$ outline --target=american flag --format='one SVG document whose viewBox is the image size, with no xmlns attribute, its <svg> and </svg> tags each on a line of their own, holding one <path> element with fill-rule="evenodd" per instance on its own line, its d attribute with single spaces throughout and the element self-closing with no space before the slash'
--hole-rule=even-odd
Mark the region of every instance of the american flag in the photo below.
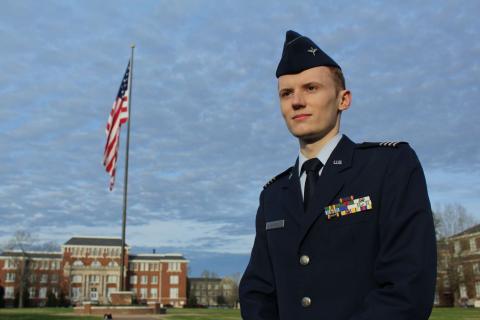
<svg viewBox="0 0 480 320">
<path fill-rule="evenodd" d="M 128 102 L 130 90 L 129 78 L 130 68 L 130 63 L 129 61 L 116 98 L 114 102 L 107 122 L 106 131 L 107 141 L 105 146 L 103 163 L 107 171 L 110 175 L 110 192 L 113 188 L 114 184 L 119 145 L 120 131 L 121 125 L 127 122 L 128 118 Z"/>
</svg>

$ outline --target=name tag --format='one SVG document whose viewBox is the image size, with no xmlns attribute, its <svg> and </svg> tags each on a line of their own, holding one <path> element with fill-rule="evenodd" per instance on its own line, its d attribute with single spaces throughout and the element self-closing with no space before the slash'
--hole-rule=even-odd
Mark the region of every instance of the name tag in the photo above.
<svg viewBox="0 0 480 320">
<path fill-rule="evenodd" d="M 266 223 L 266 230 L 270 230 L 275 229 L 284 228 L 285 224 L 285 220 L 274 220 L 276 221 L 271 221 Z"/>
</svg>

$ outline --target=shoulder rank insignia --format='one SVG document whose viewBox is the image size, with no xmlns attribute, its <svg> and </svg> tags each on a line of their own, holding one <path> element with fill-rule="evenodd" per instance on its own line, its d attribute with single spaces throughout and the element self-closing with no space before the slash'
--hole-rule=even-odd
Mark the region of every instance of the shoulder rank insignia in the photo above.
<svg viewBox="0 0 480 320">
<path fill-rule="evenodd" d="M 265 189 L 269 186 L 279 178 L 285 175 L 289 174 L 291 177 L 291 172 L 293 168 L 294 167 L 291 167 L 289 168 L 283 172 L 274 177 L 267 182 L 263 187 L 263 189 Z"/>
<path fill-rule="evenodd" d="M 381 147 L 388 147 L 395 148 L 400 145 L 403 144 L 409 144 L 406 142 L 399 141 L 397 142 L 364 142 L 360 144 L 358 144 L 358 147 L 362 148 Z"/>
</svg>

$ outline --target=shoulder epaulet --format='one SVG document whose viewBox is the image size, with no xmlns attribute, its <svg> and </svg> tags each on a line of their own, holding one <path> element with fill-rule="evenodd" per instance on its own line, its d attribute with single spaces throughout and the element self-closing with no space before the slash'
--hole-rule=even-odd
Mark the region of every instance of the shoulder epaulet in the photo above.
<svg viewBox="0 0 480 320">
<path fill-rule="evenodd" d="M 388 147 L 395 148 L 403 144 L 409 144 L 406 142 L 398 141 L 400 142 L 364 142 L 360 144 L 356 145 L 360 148 L 364 148 L 381 147 Z"/>
<path fill-rule="evenodd" d="M 265 189 L 278 179 L 283 176 L 291 173 L 293 167 L 291 167 L 289 168 L 283 172 L 277 175 L 268 181 L 263 187 L 263 189 Z"/>
</svg>

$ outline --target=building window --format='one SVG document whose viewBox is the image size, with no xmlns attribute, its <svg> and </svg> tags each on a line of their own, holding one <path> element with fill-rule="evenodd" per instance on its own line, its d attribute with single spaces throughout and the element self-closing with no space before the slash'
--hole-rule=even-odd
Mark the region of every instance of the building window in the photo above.
<svg viewBox="0 0 480 320">
<path fill-rule="evenodd" d="M 16 278 L 16 274 L 14 273 L 7 273 L 6 276 L 5 282 L 14 282 Z"/>
<path fill-rule="evenodd" d="M 480 296 L 480 281 L 476 281 L 475 284 L 476 297 L 479 298 Z"/>
<path fill-rule="evenodd" d="M 116 283 L 117 281 L 117 276 L 113 275 L 108 275 L 107 278 L 107 282 L 110 283 Z"/>
<path fill-rule="evenodd" d="M 137 282 L 137 276 L 135 275 L 131 276 L 130 277 L 130 284 L 136 284 Z"/>
<path fill-rule="evenodd" d="M 154 284 L 158 284 L 158 276 L 152 276 L 152 282 L 150 283 Z"/>
<path fill-rule="evenodd" d="M 59 270 L 60 268 L 60 263 L 57 261 L 52 261 L 51 264 L 52 269 L 55 270 Z"/>
<path fill-rule="evenodd" d="M 142 275 L 141 278 L 141 284 L 147 284 L 148 282 L 148 276 L 144 275 Z"/>
<path fill-rule="evenodd" d="M 5 291 L 4 296 L 6 298 L 14 298 L 14 287 L 5 287 Z"/>
<path fill-rule="evenodd" d="M 180 262 L 169 262 L 168 265 L 168 271 L 178 271 L 182 270 L 180 268 Z"/>
<path fill-rule="evenodd" d="M 51 277 L 51 282 L 53 283 L 57 283 L 58 281 L 58 274 L 52 274 Z"/>
<path fill-rule="evenodd" d="M 175 285 L 179 284 L 179 276 L 177 275 L 171 275 L 170 278 L 170 284 Z"/>
<path fill-rule="evenodd" d="M 478 263 L 474 263 L 473 266 L 473 273 L 477 275 L 480 274 L 480 264 Z"/>
<path fill-rule="evenodd" d="M 474 238 L 472 238 L 469 240 L 470 244 L 470 250 L 472 251 L 476 251 L 477 249 L 476 243 L 476 239 Z"/>
<path fill-rule="evenodd" d="M 36 296 L 36 292 L 34 287 L 30 287 L 29 290 L 29 298 L 35 298 Z"/>
<path fill-rule="evenodd" d="M 5 270 L 6 269 L 15 269 L 15 265 L 14 261 L 9 259 L 10 260 L 6 260 Z"/>
<path fill-rule="evenodd" d="M 48 274 L 42 274 L 41 276 L 40 283 L 47 283 L 48 281 Z"/>
<path fill-rule="evenodd" d="M 37 274 L 34 273 L 30 274 L 29 279 L 31 283 L 34 283 L 36 280 L 36 275 Z"/>
<path fill-rule="evenodd" d="M 81 297 L 81 288 L 77 287 L 73 287 L 72 290 L 71 295 L 73 299 L 77 299 Z"/>
<path fill-rule="evenodd" d="M 468 298 L 467 294 L 467 290 L 465 284 L 460 284 L 459 289 L 460 293 L 460 297 L 463 298 Z"/>
<path fill-rule="evenodd" d="M 158 293 L 157 288 L 151 288 L 150 291 L 150 297 L 152 298 L 156 298 L 158 297 Z"/>
<path fill-rule="evenodd" d="M 460 242 L 459 241 L 455 241 L 454 244 L 454 252 L 458 254 L 461 250 Z"/>
<path fill-rule="evenodd" d="M 89 278 L 89 282 L 92 284 L 98 284 L 99 282 L 99 277 L 100 279 L 99 275 L 90 275 Z"/>
<path fill-rule="evenodd" d="M 73 276 L 72 277 L 72 283 L 81 283 L 82 281 L 82 276 L 80 275 L 75 275 Z"/>
<path fill-rule="evenodd" d="M 145 299 L 148 298 L 147 292 L 147 288 L 140 288 L 140 294 L 141 298 Z"/>
<path fill-rule="evenodd" d="M 463 278 L 464 277 L 463 266 L 461 265 L 460 264 L 457 268 L 457 273 L 460 278 Z"/>
<path fill-rule="evenodd" d="M 437 291 L 435 292 L 434 301 L 434 305 L 438 305 L 439 303 L 439 295 Z"/>
<path fill-rule="evenodd" d="M 47 289 L 46 287 L 42 287 L 41 289 L 40 287 L 39 294 L 39 298 L 46 298 Z"/>
<path fill-rule="evenodd" d="M 118 263 L 115 261 L 110 261 L 108 264 L 109 267 L 118 267 Z"/>
<path fill-rule="evenodd" d="M 170 298 L 173 299 L 178 299 L 178 288 L 170 288 Z"/>
<path fill-rule="evenodd" d="M 101 267 L 101 263 L 97 260 L 96 260 L 92 262 L 91 266 L 97 268 Z"/>
<path fill-rule="evenodd" d="M 83 262 L 80 260 L 75 260 L 73 264 L 73 266 L 79 267 L 84 266 Z"/>
</svg>

